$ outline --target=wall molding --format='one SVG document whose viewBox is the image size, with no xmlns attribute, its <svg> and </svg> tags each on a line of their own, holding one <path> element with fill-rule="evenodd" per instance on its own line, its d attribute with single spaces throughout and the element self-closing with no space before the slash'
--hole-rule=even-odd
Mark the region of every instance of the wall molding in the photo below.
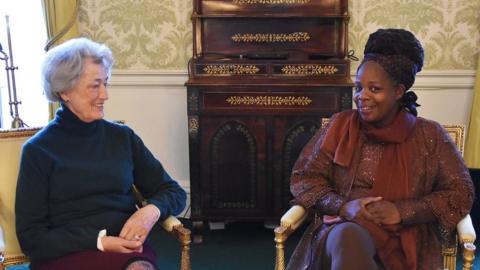
<svg viewBox="0 0 480 270">
<path fill-rule="evenodd" d="M 123 86 L 127 87 L 134 86 L 168 86 L 183 87 L 188 78 L 188 74 L 186 70 L 163 71 L 149 70 L 113 70 L 110 85 L 115 86 Z M 413 88 L 417 90 L 440 90 L 473 89 L 476 72 L 472 70 L 427 70 L 421 72 L 417 75 L 415 85 Z M 355 74 L 351 74 L 353 81 L 355 78 Z"/>
<path fill-rule="evenodd" d="M 417 76 L 415 84 L 413 89 L 424 90 L 444 90 L 467 89 L 473 89 L 474 84 L 475 80 L 476 72 L 472 70 L 428 70 L 420 72 Z"/>
<path fill-rule="evenodd" d="M 178 87 L 183 86 L 188 79 L 188 73 L 186 70 L 170 71 L 141 70 L 116 70 L 114 69 L 111 76 L 110 85 L 115 86 L 176 86 Z"/>
</svg>

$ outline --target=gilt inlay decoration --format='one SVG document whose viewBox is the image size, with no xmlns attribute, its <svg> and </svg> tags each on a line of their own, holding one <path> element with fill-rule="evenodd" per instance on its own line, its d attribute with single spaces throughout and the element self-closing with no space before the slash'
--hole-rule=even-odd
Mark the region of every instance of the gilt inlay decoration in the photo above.
<svg viewBox="0 0 480 270">
<path fill-rule="evenodd" d="M 256 4 L 267 4 L 271 5 L 278 4 L 305 4 L 310 2 L 310 0 L 233 0 L 233 3 L 238 4 L 247 4 L 251 5 Z"/>
<path fill-rule="evenodd" d="M 305 42 L 311 39 L 310 34 L 306 32 L 294 32 L 289 34 L 279 33 L 280 34 L 274 33 L 254 33 L 236 34 L 231 37 L 234 42 L 243 42 L 247 43 L 252 42 L 265 43 L 288 42 L 292 43 L 297 42 Z"/>
<path fill-rule="evenodd" d="M 332 65 L 317 65 L 310 64 L 306 65 L 286 65 L 281 69 L 284 74 L 289 75 L 305 75 L 303 76 L 310 75 L 333 75 L 337 73 L 338 72 L 338 68 Z"/>
<path fill-rule="evenodd" d="M 229 64 L 225 64 L 223 65 L 206 65 L 203 69 L 203 70 L 206 74 L 213 75 L 237 75 L 250 74 L 248 75 L 256 74 L 258 73 L 260 69 L 255 65 L 245 65 Z"/>
<path fill-rule="evenodd" d="M 298 96 L 300 97 L 292 96 L 230 96 L 225 100 L 231 105 L 245 105 L 268 106 L 308 106 L 312 101 L 311 99 L 305 96 Z"/>
<path fill-rule="evenodd" d="M 196 138 L 197 134 L 198 134 L 199 124 L 198 116 L 190 116 L 188 120 L 189 120 L 188 127 L 188 129 L 190 136 Z"/>
</svg>

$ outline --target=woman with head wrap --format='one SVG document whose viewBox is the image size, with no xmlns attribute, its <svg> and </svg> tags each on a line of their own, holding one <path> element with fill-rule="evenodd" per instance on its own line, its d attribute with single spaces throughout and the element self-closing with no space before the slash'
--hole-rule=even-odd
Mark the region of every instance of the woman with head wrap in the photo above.
<svg viewBox="0 0 480 270">
<path fill-rule="evenodd" d="M 291 190 L 295 198 L 294 203 L 315 210 L 319 215 L 307 230 L 291 258 L 288 266 L 289 270 L 306 269 L 387 269 L 391 270 L 442 269 L 441 241 L 450 241 L 456 224 L 469 212 L 473 202 L 473 187 L 468 171 L 455 145 L 440 124 L 417 116 L 417 97 L 410 89 L 414 82 L 416 73 L 423 68 L 423 47 L 411 32 L 399 29 L 381 29 L 369 36 L 364 53 L 365 57 L 358 68 L 354 90 L 354 100 L 358 109 L 345 111 L 334 115 L 326 126 L 316 134 L 303 150 L 293 169 L 291 180 Z"/>
</svg>

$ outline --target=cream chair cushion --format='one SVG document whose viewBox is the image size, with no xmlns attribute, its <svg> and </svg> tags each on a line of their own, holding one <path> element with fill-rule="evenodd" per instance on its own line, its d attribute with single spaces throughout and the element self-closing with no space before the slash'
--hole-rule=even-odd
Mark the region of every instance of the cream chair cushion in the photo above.
<svg viewBox="0 0 480 270">
<path fill-rule="evenodd" d="M 0 131 L 0 227 L 2 228 L 4 241 L 0 246 L 5 246 L 1 251 L 5 256 L 5 265 L 14 264 L 24 261 L 26 258 L 22 253 L 17 240 L 15 226 L 15 198 L 17 178 L 19 169 L 19 164 L 22 146 L 25 141 L 39 130 L 37 129 L 26 129 L 10 131 Z"/>
</svg>

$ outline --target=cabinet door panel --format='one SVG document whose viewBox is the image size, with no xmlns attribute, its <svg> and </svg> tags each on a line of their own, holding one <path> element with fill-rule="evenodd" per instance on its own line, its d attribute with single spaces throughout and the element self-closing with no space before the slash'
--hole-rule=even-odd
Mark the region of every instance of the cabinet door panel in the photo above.
<svg viewBox="0 0 480 270">
<path fill-rule="evenodd" d="M 275 131 L 273 139 L 274 150 L 275 182 L 275 197 L 280 199 L 276 200 L 275 212 L 280 215 L 290 208 L 290 200 L 293 198 L 290 192 L 290 179 L 292 168 L 301 152 L 303 148 L 310 140 L 321 125 L 321 117 L 276 117 L 274 121 L 274 129 Z"/>
<path fill-rule="evenodd" d="M 200 140 L 201 172 L 202 205 L 206 215 L 211 218 L 219 216 L 226 219 L 229 214 L 234 218 L 240 218 L 244 215 L 253 216 L 263 216 L 266 212 L 266 181 L 265 168 L 266 164 L 265 155 L 266 134 L 265 125 L 265 120 L 257 117 L 238 117 L 234 119 L 222 117 L 206 117 L 201 120 L 200 127 L 202 131 Z"/>
</svg>

